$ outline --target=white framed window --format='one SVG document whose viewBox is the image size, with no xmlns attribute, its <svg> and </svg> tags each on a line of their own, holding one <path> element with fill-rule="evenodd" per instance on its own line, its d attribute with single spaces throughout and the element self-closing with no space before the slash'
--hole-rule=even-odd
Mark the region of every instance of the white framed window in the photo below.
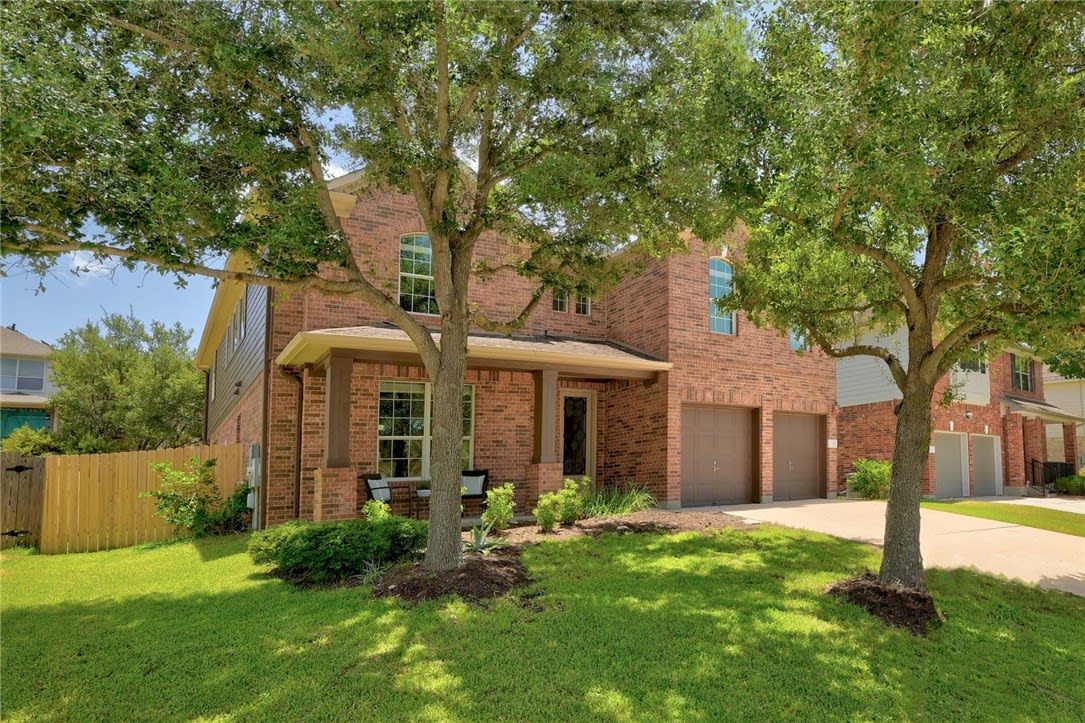
<svg viewBox="0 0 1085 723">
<path fill-rule="evenodd" d="M 217 361 L 217 355 L 216 358 L 216 363 L 213 363 L 208 374 L 208 379 L 209 397 L 210 401 L 214 401 L 216 397 L 216 372 L 215 368 Z"/>
<path fill-rule="evenodd" d="M 1035 391 L 1035 378 L 1033 362 L 1026 357 L 1011 354 L 1011 385 L 1014 390 L 1031 391 Z"/>
<path fill-rule="evenodd" d="M 436 299 L 432 266 L 432 248 L 429 236 L 422 234 L 410 234 L 400 237 L 399 276 L 399 306 L 410 312 L 431 315 L 438 315 L 439 311 Z"/>
<path fill-rule="evenodd" d="M 0 360 L 0 388 L 6 391 L 43 391 L 45 378 L 45 361 L 38 359 L 9 359 Z"/>
<path fill-rule="evenodd" d="M 716 304 L 717 299 L 725 298 L 733 292 L 733 267 L 725 259 L 714 257 L 709 260 L 709 302 L 710 332 L 729 335 L 735 335 L 735 312 L 721 312 Z"/>
<path fill-rule="evenodd" d="M 808 338 L 802 329 L 794 328 L 789 331 L 789 348 L 794 351 L 800 351 L 805 352 L 810 351 L 810 344 Z"/>
<path fill-rule="evenodd" d="M 552 308 L 554 312 L 566 313 L 568 310 L 568 292 L 563 290 L 553 290 Z"/>
<path fill-rule="evenodd" d="M 575 304 L 575 313 L 578 315 L 582 315 L 587 316 L 591 314 L 591 298 L 586 295 L 578 295 Z"/>
<path fill-rule="evenodd" d="M 423 479 L 430 478 L 429 461 L 432 438 L 431 430 L 433 413 L 432 384 L 423 382 L 381 381 L 379 387 L 378 410 L 378 470 L 385 479 L 410 478 Z M 472 469 L 473 460 L 474 404 L 474 386 L 465 384 L 462 400 L 463 434 L 461 460 L 464 469 Z"/>
</svg>

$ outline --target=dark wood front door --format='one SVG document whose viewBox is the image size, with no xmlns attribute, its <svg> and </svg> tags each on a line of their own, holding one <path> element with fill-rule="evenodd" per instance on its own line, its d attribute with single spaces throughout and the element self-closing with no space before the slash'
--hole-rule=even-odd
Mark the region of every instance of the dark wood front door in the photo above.
<svg viewBox="0 0 1085 723">
<path fill-rule="evenodd" d="M 773 501 L 816 498 L 822 496 L 823 442 L 823 418 L 816 415 L 775 413 L 773 419 Z"/>
<path fill-rule="evenodd" d="M 753 468 L 753 413 L 750 409 L 697 406 L 685 406 L 682 411 L 681 482 L 681 500 L 683 506 L 744 503 L 753 501 L 754 479 Z"/>
<path fill-rule="evenodd" d="M 590 448 L 591 438 L 589 405 L 590 399 L 585 396 L 563 396 L 562 401 L 562 451 L 563 475 L 577 477 L 593 474 L 589 467 L 591 452 Z"/>
</svg>

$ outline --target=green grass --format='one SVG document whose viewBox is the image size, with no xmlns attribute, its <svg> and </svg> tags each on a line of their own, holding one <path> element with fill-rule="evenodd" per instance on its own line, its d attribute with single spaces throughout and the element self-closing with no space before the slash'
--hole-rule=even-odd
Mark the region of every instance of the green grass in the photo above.
<svg viewBox="0 0 1085 723">
<path fill-rule="evenodd" d="M 550 542 L 525 550 L 524 560 L 535 580 L 528 597 L 501 599 L 479 608 L 452 599 L 410 607 L 390 599 L 374 600 L 365 588 L 299 591 L 250 564 L 242 537 L 145 549 L 52 557 L 5 553 L 2 566 L 3 718 L 12 721 L 95 720 L 659 720 L 1080 719 L 1085 699 L 1085 599 L 963 572 L 930 571 L 930 585 L 947 619 L 924 640 L 885 626 L 853 606 L 821 593 L 826 583 L 878 565 L 878 552 L 870 547 L 802 531 L 765 527 L 750 532 L 726 531 L 716 535 L 614 535 Z"/>
<path fill-rule="evenodd" d="M 1085 515 L 1061 510 L 1054 510 L 1029 505 L 962 500 L 949 500 L 943 501 L 923 500 L 921 506 L 928 509 L 999 521 L 1056 532 L 1085 537 Z"/>
</svg>

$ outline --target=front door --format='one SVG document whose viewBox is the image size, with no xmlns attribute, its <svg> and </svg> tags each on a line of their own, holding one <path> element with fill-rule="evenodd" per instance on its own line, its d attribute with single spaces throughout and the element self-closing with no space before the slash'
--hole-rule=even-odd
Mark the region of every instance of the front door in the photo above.
<svg viewBox="0 0 1085 723">
<path fill-rule="evenodd" d="M 576 478 L 595 475 L 594 453 L 594 398 L 590 391 L 564 391 L 561 397 L 561 440 L 563 476 Z"/>
</svg>

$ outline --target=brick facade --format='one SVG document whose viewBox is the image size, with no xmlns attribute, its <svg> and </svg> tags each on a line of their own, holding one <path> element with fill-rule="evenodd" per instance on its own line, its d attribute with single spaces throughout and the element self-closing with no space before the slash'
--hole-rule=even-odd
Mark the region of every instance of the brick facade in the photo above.
<svg viewBox="0 0 1085 723">
<path fill-rule="evenodd" d="M 932 449 L 934 445 L 934 432 L 950 432 L 967 435 L 969 495 L 976 495 L 975 442 L 977 436 L 994 436 L 1000 438 L 1002 481 L 1004 494 L 1024 494 L 1025 487 L 1031 482 L 1030 460 L 1047 460 L 1046 442 L 1043 422 L 1038 419 L 1029 419 L 1008 410 L 999 398 L 1004 394 L 1043 401 L 1043 385 L 1040 363 L 1036 361 L 1034 370 L 1035 388 L 1031 390 L 1012 389 L 1010 353 L 1002 353 L 988 365 L 990 400 L 987 404 L 952 402 L 948 405 L 936 404 L 932 406 Z M 892 458 L 896 425 L 895 408 L 899 400 L 887 401 L 844 407 L 839 410 L 840 435 L 838 490 L 845 490 L 845 475 L 854 470 L 853 462 L 860 457 L 888 460 Z M 922 491 L 927 497 L 936 495 L 935 454 L 931 453 L 923 474 Z M 940 399 L 950 384 L 948 374 L 936 387 L 934 397 Z"/>
<path fill-rule="evenodd" d="M 739 313 L 734 336 L 709 332 L 709 255 L 696 241 L 690 253 L 650 262 L 639 275 L 628 277 L 605 297 L 593 301 L 590 315 L 576 315 L 573 297 L 566 312 L 553 311 L 548 293 L 525 327 L 524 333 L 603 339 L 672 363 L 674 368 L 651 379 L 559 377 L 555 397 L 541 402 L 558 406 L 555 428 L 546 433 L 561 437 L 561 396 L 570 392 L 588 394 L 594 415 L 594 479 L 602 484 L 635 483 L 647 485 L 663 506 L 680 506 L 682 483 L 682 409 L 689 403 L 749 408 L 759 421 L 751 443 L 754 475 L 762 500 L 773 499 L 773 414 L 798 411 L 820 418 L 820 478 L 831 481 L 837 478 L 835 374 L 833 361 L 818 352 L 796 353 L 789 348 L 788 339 L 775 331 L 758 329 Z M 351 365 L 349 468 L 325 466 L 325 379 L 323 369 L 279 369 L 272 364 L 267 378 L 264 512 L 265 525 L 293 519 L 332 519 L 355 515 L 366 494 L 356 475 L 377 471 L 377 389 L 383 380 L 427 381 L 420 364 L 355 361 Z M 469 369 L 466 382 L 475 386 L 474 468 L 489 470 L 492 483 L 514 482 L 518 513 L 529 513 L 540 494 L 560 486 L 563 468 L 560 461 L 533 460 L 536 381 L 531 371 L 508 369 Z M 399 237 L 424 229 L 411 198 L 380 190 L 360 197 L 344 223 L 363 271 L 393 297 L 397 294 Z M 270 308 L 268 353 L 273 360 L 300 331 L 382 323 L 383 315 L 359 299 L 275 292 Z M 493 319 L 511 319 L 527 301 L 533 288 L 508 271 L 500 271 L 487 280 L 473 283 L 471 297 Z M 214 435 L 227 439 L 241 417 L 244 432 L 258 429 L 264 419 L 249 422 L 250 393 L 263 398 L 264 379 L 247 390 Z M 481 236 L 476 253 L 495 266 L 523 254 L 491 233 Z M 822 496 L 836 492 L 832 483 L 819 491 Z M 436 317 L 417 317 L 436 327 Z"/>
</svg>

